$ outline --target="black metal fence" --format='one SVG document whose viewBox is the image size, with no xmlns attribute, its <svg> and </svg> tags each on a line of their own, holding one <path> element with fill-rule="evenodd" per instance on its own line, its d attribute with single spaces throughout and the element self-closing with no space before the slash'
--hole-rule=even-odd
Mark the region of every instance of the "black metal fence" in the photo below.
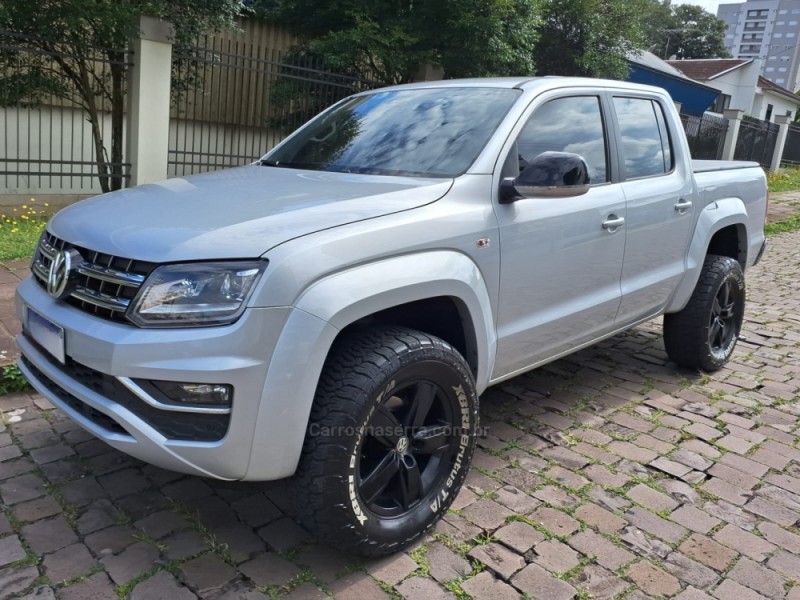
<svg viewBox="0 0 800 600">
<path fill-rule="evenodd" d="M 124 107 L 118 105 L 115 129 L 112 105 L 123 102 L 129 55 L 125 50 L 85 47 L 80 54 L 56 41 L 46 40 L 8 31 L 0 31 L 0 191 L 7 193 L 29 193 L 33 190 L 49 192 L 88 194 L 119 187 L 129 175 L 129 164 L 124 161 L 122 153 L 122 118 Z M 86 72 L 86 79 L 79 86 L 67 73 Z M 118 132 L 115 149 L 112 132 L 113 128 Z"/>
<path fill-rule="evenodd" d="M 765 168 L 770 167 L 778 135 L 779 125 L 745 116 L 741 122 L 734 153 L 734 159 L 758 162 Z"/>
<path fill-rule="evenodd" d="M 721 158 L 728 127 L 728 119 L 707 114 L 700 116 L 680 114 L 691 153 L 693 159 L 700 159 L 717 160 Z"/>
<path fill-rule="evenodd" d="M 170 128 L 168 170 L 170 176 L 180 176 L 245 164 L 252 162 L 313 116 L 339 100 L 358 91 L 380 87 L 380 83 L 325 70 L 321 64 L 309 58 L 288 60 L 279 52 L 244 42 L 204 37 L 203 43 L 175 56 L 174 69 L 172 121 Z"/>
<path fill-rule="evenodd" d="M 795 166 L 800 165 L 800 126 L 791 124 L 788 129 L 787 136 L 781 161 L 781 163 Z"/>
</svg>

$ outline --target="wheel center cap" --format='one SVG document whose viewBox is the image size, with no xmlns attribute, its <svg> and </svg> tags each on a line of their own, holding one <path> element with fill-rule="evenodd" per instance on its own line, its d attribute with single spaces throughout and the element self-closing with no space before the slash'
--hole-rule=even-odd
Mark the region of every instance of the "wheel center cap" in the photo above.
<svg viewBox="0 0 800 600">
<path fill-rule="evenodd" d="M 403 454 L 408 450 L 409 446 L 409 439 L 403 435 L 398 441 L 396 445 L 396 452 Z"/>
</svg>

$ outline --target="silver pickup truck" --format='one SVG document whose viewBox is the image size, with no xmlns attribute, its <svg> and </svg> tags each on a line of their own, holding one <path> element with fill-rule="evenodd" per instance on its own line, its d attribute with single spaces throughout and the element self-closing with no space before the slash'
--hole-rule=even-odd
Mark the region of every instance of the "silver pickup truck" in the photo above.
<svg viewBox="0 0 800 600">
<path fill-rule="evenodd" d="M 370 555 L 389 553 L 415 541 L 447 511 L 468 471 L 477 435 L 479 395 L 489 387 L 662 314 L 667 355 L 680 366 L 712 371 L 725 365 L 737 341 L 745 307 L 745 271 L 762 257 L 767 199 L 764 172 L 754 163 L 692 161 L 676 109 L 664 90 L 612 81 L 562 78 L 509 78 L 412 84 L 357 94 L 324 111 L 253 165 L 111 192 L 69 207 L 52 218 L 33 258 L 32 275 L 18 286 L 20 368 L 38 390 L 89 432 L 121 451 L 167 469 L 225 480 L 269 480 L 292 477 L 300 518 L 310 530 L 343 550 Z"/>
</svg>

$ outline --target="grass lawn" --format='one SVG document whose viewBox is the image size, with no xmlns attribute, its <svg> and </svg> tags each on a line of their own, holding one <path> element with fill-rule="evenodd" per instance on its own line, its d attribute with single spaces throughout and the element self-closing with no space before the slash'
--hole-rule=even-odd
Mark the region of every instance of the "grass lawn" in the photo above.
<svg viewBox="0 0 800 600">
<path fill-rule="evenodd" d="M 800 191 L 800 168 L 783 168 L 778 172 L 769 172 L 767 176 L 768 184 L 768 188 L 770 192 L 777 192 Z"/>
<path fill-rule="evenodd" d="M 46 213 L 32 205 L 24 205 L 19 208 L 10 208 L 0 209 L 0 260 L 10 260 L 29 257 L 33 254 L 37 243 L 47 221 Z"/>
</svg>

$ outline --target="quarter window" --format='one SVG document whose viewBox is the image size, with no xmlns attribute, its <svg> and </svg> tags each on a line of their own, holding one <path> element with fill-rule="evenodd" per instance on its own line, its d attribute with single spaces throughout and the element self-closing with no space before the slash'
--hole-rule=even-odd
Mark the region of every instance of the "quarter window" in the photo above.
<svg viewBox="0 0 800 600">
<path fill-rule="evenodd" d="M 663 112 L 660 105 L 652 100 L 640 98 L 614 97 L 613 101 L 622 140 L 622 153 L 626 177 L 630 179 L 659 175 L 669 172 L 672 168 L 672 152 Z"/>
<path fill-rule="evenodd" d="M 551 100 L 536 110 L 524 127 L 517 141 L 521 170 L 534 158 L 543 152 L 552 151 L 575 153 L 583 157 L 588 164 L 591 184 L 608 182 L 606 142 L 603 117 L 598 96 L 587 96 L 585 97 L 570 97 Z"/>
</svg>

